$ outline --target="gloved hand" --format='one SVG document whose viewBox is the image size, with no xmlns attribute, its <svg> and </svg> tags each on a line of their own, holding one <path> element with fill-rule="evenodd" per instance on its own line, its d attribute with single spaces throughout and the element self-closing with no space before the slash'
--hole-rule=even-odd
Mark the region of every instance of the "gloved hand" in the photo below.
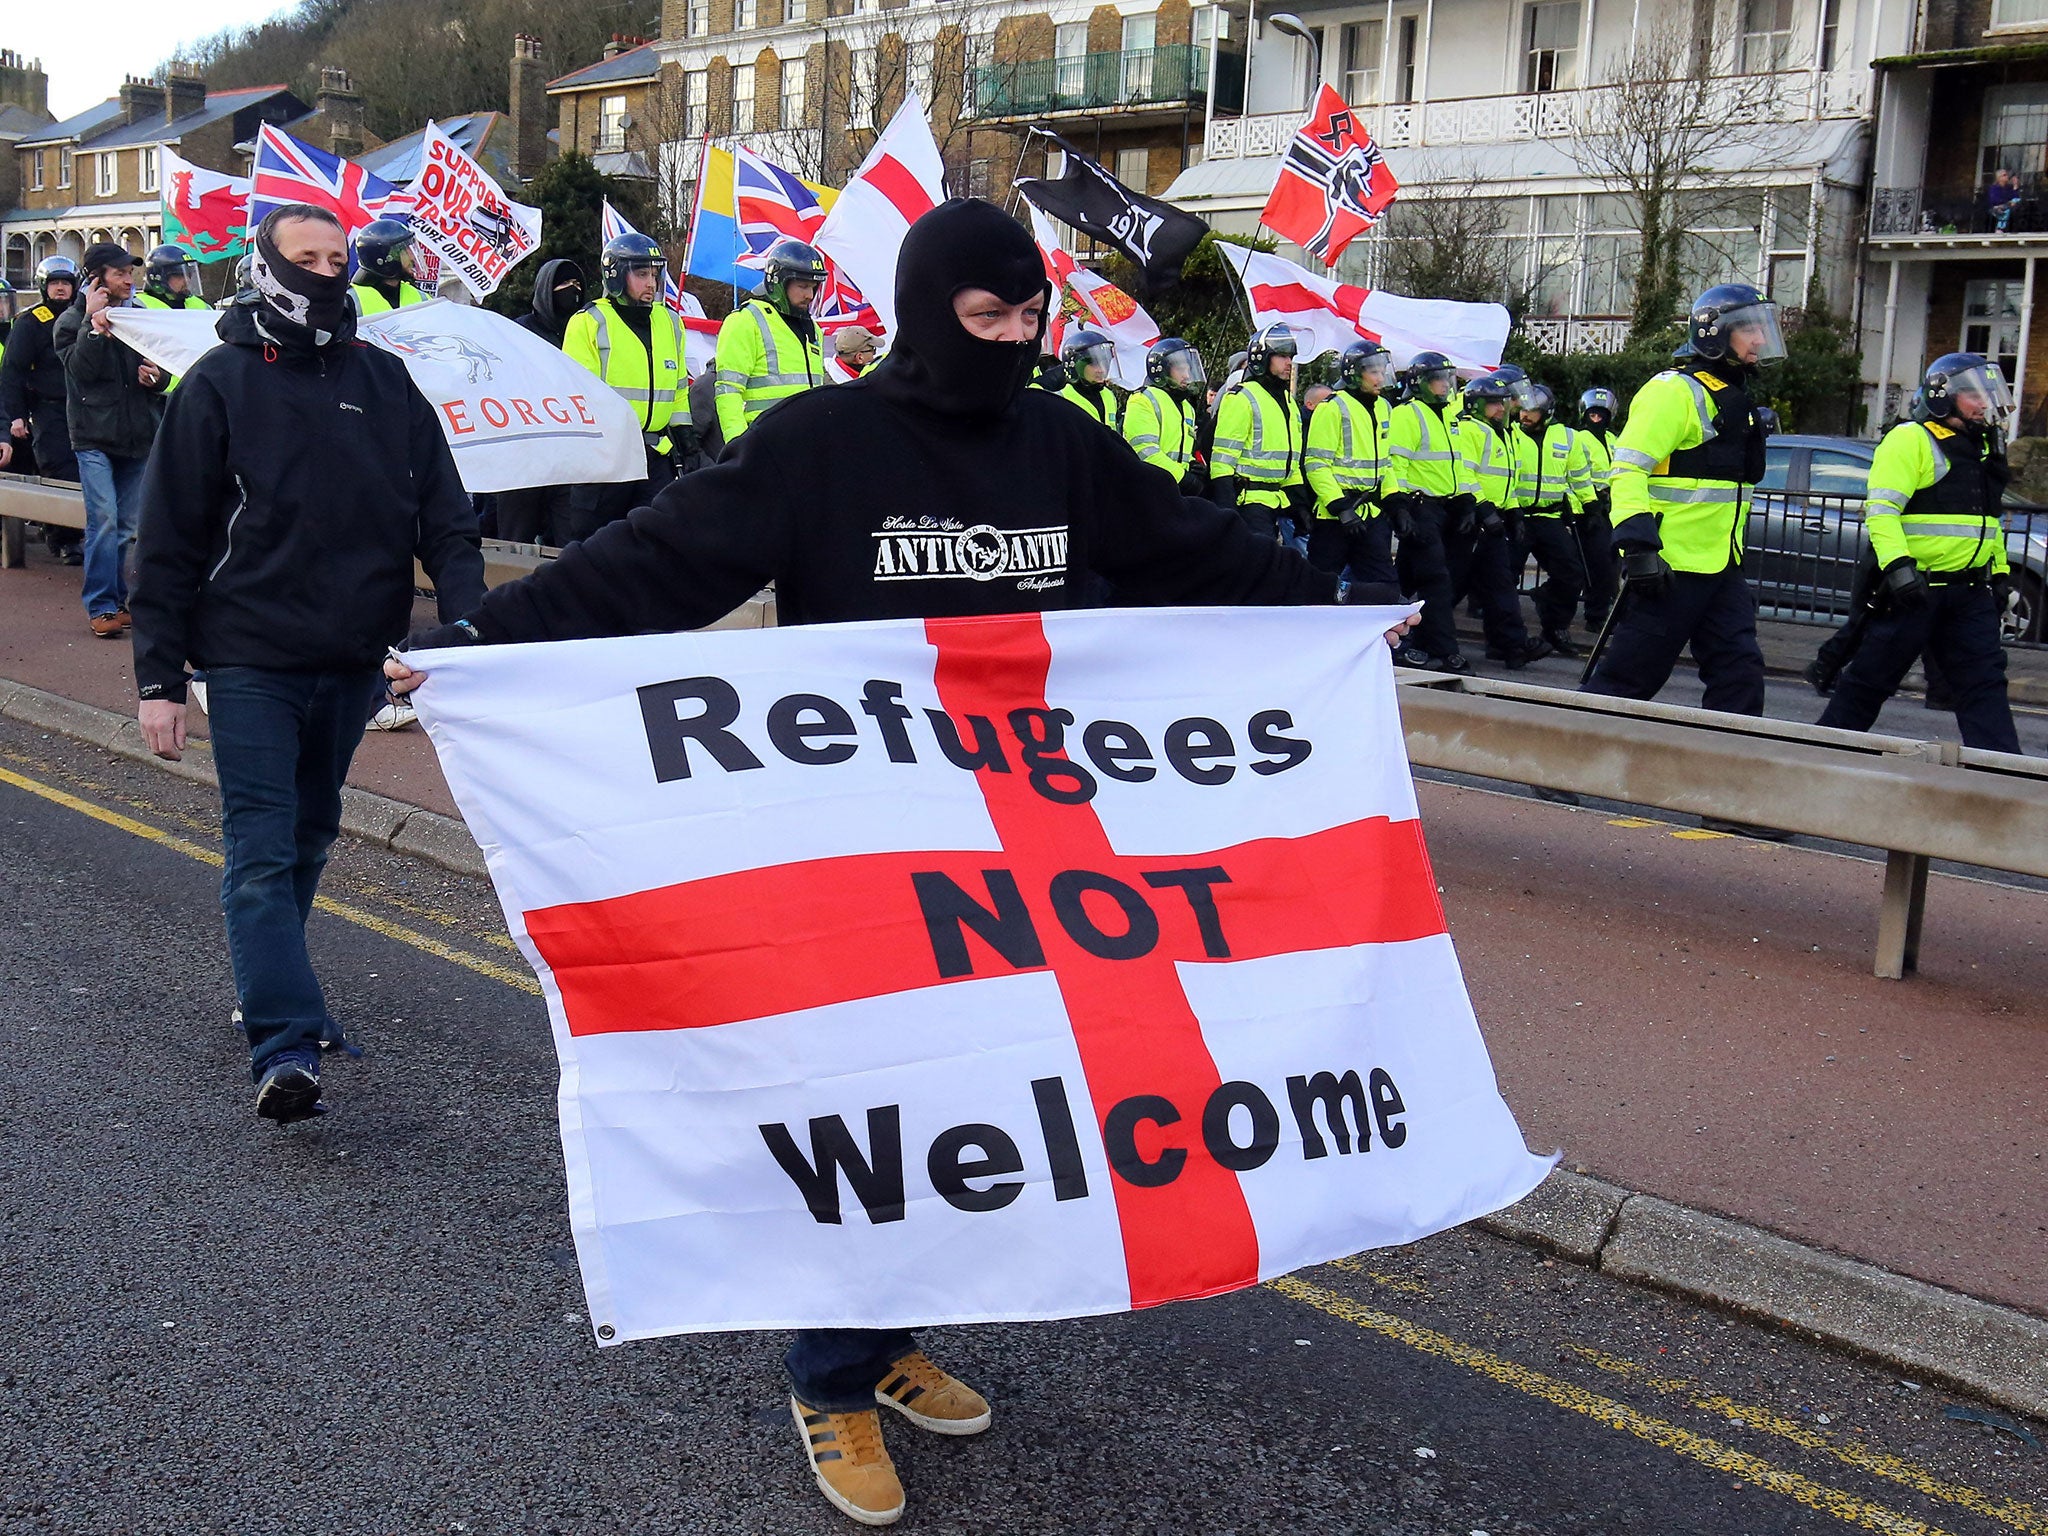
<svg viewBox="0 0 2048 1536">
<path fill-rule="evenodd" d="M 1225 476 L 1211 480 L 1209 498 L 1215 505 L 1225 509 L 1235 509 L 1239 503 L 1241 484 L 1236 476 Z"/>
<path fill-rule="evenodd" d="M 1481 532 L 1493 536 L 1501 536 L 1507 532 L 1507 524 L 1501 509 L 1486 504 L 1478 513 L 1478 525 Z"/>
<path fill-rule="evenodd" d="M 672 424 L 670 431 L 673 447 L 672 457 L 679 463 L 685 463 L 701 455 L 702 451 L 701 435 L 691 423 Z"/>
<path fill-rule="evenodd" d="M 1990 585 L 1994 601 L 1994 609 L 2002 622 L 2011 614 L 2016 612 L 2018 594 L 2009 572 L 1992 574 Z"/>
<path fill-rule="evenodd" d="M 1416 518 L 1415 498 L 1412 493 L 1398 493 L 1383 500 L 1383 509 L 1391 518 L 1394 531 L 1398 537 L 1412 538 L 1416 531 Z"/>
<path fill-rule="evenodd" d="M 1900 612 L 1910 612 L 1925 607 L 1930 597 L 1929 585 L 1917 564 L 1910 556 L 1903 556 L 1884 567 L 1882 588 L 1890 604 Z"/>
<path fill-rule="evenodd" d="M 1473 529 L 1478 515 L 1478 503 L 1475 497 L 1468 494 L 1461 494 L 1449 499 L 1447 504 L 1446 531 L 1459 536 L 1469 534 Z"/>
<path fill-rule="evenodd" d="M 1179 480 L 1179 487 L 1183 495 L 1200 497 L 1206 493 L 1209 483 L 1206 471 L 1199 466 L 1191 466 Z"/>
<path fill-rule="evenodd" d="M 1622 565 L 1622 579 L 1631 589 L 1647 595 L 1661 595 L 1670 589 L 1673 572 L 1659 550 L 1637 545 L 1623 546 Z"/>
<path fill-rule="evenodd" d="M 1306 529 L 1315 515 L 1316 507 L 1314 494 L 1304 485 L 1286 487 L 1287 511 L 1294 519 L 1298 527 Z"/>
</svg>

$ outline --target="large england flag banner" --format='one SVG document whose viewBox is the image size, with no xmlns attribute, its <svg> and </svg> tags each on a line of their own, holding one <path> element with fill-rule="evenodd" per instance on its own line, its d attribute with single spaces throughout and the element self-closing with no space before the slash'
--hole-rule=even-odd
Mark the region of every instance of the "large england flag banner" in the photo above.
<svg viewBox="0 0 2048 1536">
<path fill-rule="evenodd" d="M 424 652 L 418 706 L 499 892 L 512 935 L 542 981 L 562 1066 L 559 1102 L 572 1224 L 599 1342 L 698 1330 L 1038 1319 L 1107 1312 L 1227 1291 L 1362 1248 L 1410 1241 L 1515 1202 L 1546 1175 L 1503 1103 L 1464 988 L 1423 844 L 1382 632 L 1397 610 L 1106 611 L 717 632 Z M 929 528 L 909 519 L 876 539 L 878 569 L 929 570 L 938 541 L 963 568 L 999 571 L 1046 558 L 1043 532 Z"/>
</svg>

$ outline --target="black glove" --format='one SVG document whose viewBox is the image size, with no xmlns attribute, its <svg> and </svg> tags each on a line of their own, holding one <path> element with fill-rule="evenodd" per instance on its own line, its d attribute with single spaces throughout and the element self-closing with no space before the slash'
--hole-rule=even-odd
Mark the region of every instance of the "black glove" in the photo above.
<svg viewBox="0 0 2048 1536">
<path fill-rule="evenodd" d="M 1383 501 L 1383 509 L 1391 518 L 1394 531 L 1400 538 L 1412 538 L 1416 531 L 1416 501 L 1413 493 L 1397 493 Z"/>
<path fill-rule="evenodd" d="M 1884 567 L 1882 589 L 1891 606 L 1902 612 L 1910 612 L 1924 607 L 1930 599 L 1930 589 L 1924 576 L 1911 556 L 1903 556 Z"/>
<path fill-rule="evenodd" d="M 1472 532 L 1478 515 L 1478 504 L 1476 498 L 1468 494 L 1461 494 L 1448 499 L 1445 523 L 1446 532 L 1460 537 Z"/>
<path fill-rule="evenodd" d="M 1501 536 L 1507 532 L 1507 523 L 1501 509 L 1487 504 L 1478 511 L 1478 525 L 1481 532 L 1488 535 Z"/>
<path fill-rule="evenodd" d="M 1209 499 L 1220 508 L 1234 509 L 1239 505 L 1240 489 L 1240 480 L 1234 476 L 1225 476 L 1211 480 L 1209 492 Z"/>
<path fill-rule="evenodd" d="M 678 462 L 686 462 L 702 454 L 702 438 L 692 423 L 672 424 L 670 431 L 673 448 L 672 457 Z"/>
<path fill-rule="evenodd" d="M 1300 528 L 1306 529 L 1315 514 L 1316 507 L 1314 495 L 1305 485 L 1288 486 L 1285 491 L 1288 514 L 1292 516 Z"/>
<path fill-rule="evenodd" d="M 1178 483 L 1183 495 L 1200 497 L 1206 494 L 1209 483 L 1206 471 L 1198 465 L 1193 465 L 1185 472 Z"/>
<path fill-rule="evenodd" d="M 1622 558 L 1622 578 L 1629 588 L 1647 595 L 1661 595 L 1670 589 L 1673 572 L 1659 550 L 1641 546 L 1624 546 Z"/>
<path fill-rule="evenodd" d="M 1363 526 L 1365 521 L 1359 510 L 1364 498 L 1364 493 L 1360 491 L 1346 494 L 1332 504 L 1331 509 L 1340 525 L 1347 528 Z"/>
</svg>

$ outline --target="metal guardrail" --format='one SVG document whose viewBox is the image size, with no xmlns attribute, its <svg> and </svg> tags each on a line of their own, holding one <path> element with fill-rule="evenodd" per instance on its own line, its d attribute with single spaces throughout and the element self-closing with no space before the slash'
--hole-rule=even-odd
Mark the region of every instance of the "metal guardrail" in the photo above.
<svg viewBox="0 0 2048 1536">
<path fill-rule="evenodd" d="M 1401 671 L 1396 673 L 1409 757 L 1416 765 L 1712 818 L 1751 823 L 1886 851 L 1887 859 L 1874 966 L 1876 976 L 1897 979 L 1916 968 L 1930 859 L 2048 878 L 2048 761 L 1927 742 L 1490 680 Z"/>
</svg>

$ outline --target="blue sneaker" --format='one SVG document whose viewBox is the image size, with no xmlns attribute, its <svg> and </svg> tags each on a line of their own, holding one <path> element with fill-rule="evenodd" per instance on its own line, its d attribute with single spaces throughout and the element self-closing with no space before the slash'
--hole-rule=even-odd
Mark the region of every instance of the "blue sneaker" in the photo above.
<svg viewBox="0 0 2048 1536">
<path fill-rule="evenodd" d="M 279 1053 L 270 1060 L 257 1084 L 256 1113 L 284 1125 L 324 1113 L 320 1103 L 319 1056 L 316 1050 L 290 1049 Z"/>
</svg>

